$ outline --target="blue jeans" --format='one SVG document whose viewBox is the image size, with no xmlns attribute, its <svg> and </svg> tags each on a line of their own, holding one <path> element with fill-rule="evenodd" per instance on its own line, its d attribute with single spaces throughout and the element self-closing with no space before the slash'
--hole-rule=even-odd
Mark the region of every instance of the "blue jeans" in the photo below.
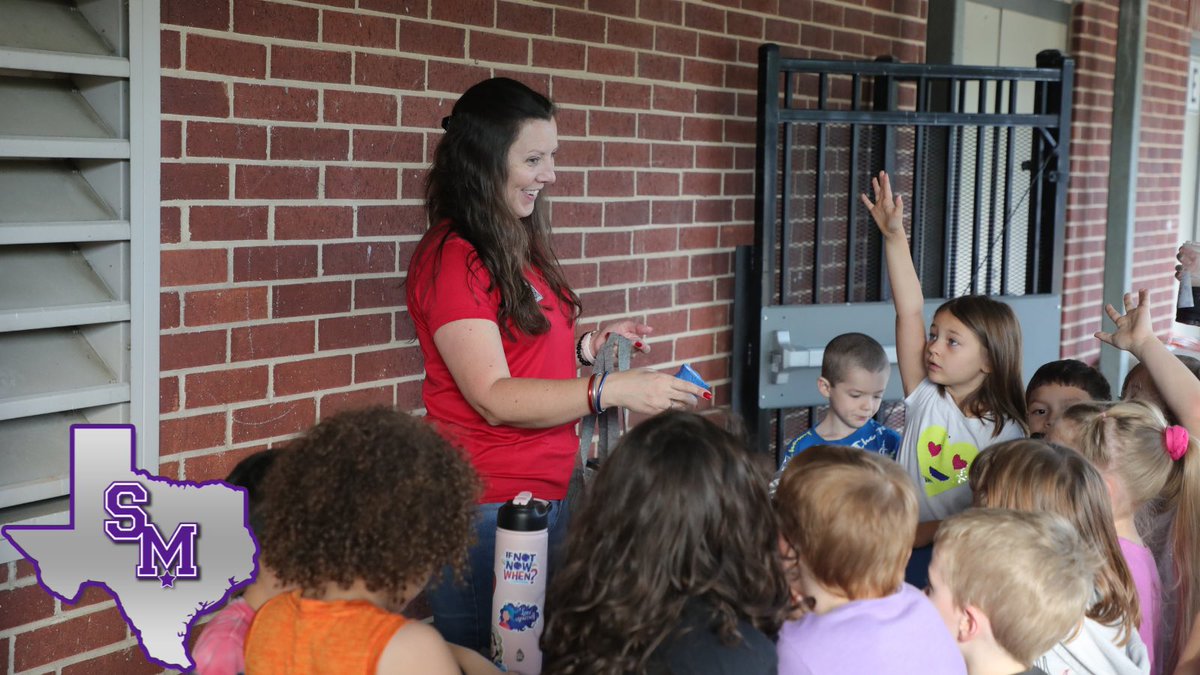
<svg viewBox="0 0 1200 675">
<path fill-rule="evenodd" d="M 456 584 L 452 569 L 447 565 L 425 591 L 434 615 L 434 624 L 446 641 L 486 654 L 490 651 L 491 632 L 490 628 L 494 583 L 494 557 L 498 511 L 503 503 L 479 504 L 476 525 L 477 541 L 469 551 L 462 584 Z M 569 516 L 566 500 L 551 501 L 552 509 L 549 515 L 549 562 L 547 574 L 547 588 L 561 557 Z"/>
</svg>

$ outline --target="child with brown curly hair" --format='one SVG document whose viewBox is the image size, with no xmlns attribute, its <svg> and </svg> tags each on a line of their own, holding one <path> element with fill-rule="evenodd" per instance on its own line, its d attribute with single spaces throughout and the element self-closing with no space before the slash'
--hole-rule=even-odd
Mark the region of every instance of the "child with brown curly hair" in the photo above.
<svg viewBox="0 0 1200 675">
<path fill-rule="evenodd" d="M 321 422 L 281 452 L 264 485 L 266 492 L 286 500 L 286 507 L 268 511 L 261 533 L 267 560 L 283 583 L 293 584 L 298 590 L 275 597 L 260 609 L 246 639 L 246 667 L 256 675 L 347 672 L 459 674 L 452 651 L 433 627 L 404 618 L 399 612 L 423 587 L 434 571 L 447 564 L 462 564 L 470 542 L 479 482 L 468 461 L 423 421 L 389 408 L 344 412 Z"/>
</svg>

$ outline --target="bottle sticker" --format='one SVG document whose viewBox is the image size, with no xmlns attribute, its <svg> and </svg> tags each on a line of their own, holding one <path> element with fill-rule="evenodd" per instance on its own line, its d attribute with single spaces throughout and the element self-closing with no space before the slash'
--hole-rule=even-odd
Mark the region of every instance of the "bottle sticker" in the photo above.
<svg viewBox="0 0 1200 675">
<path fill-rule="evenodd" d="M 498 626 L 503 629 L 520 632 L 530 629 L 539 619 L 540 613 L 537 605 L 507 603 L 500 608 Z"/>
<path fill-rule="evenodd" d="M 531 585 L 535 583 L 540 571 L 536 553 L 517 551 L 505 551 L 503 565 L 503 578 L 506 582 L 523 585 Z"/>
</svg>

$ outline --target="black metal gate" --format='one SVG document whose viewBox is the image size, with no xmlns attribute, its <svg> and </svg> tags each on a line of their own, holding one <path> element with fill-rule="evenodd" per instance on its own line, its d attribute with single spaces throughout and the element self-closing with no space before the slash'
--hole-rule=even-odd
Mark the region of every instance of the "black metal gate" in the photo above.
<svg viewBox="0 0 1200 675">
<path fill-rule="evenodd" d="M 1043 296 L 1038 312 L 1061 295 L 1073 62 L 1055 50 L 1037 54 L 1035 69 L 904 64 L 883 59 L 872 62 L 820 61 L 782 58 L 777 44 L 760 47 L 755 245 L 738 248 L 733 372 L 733 405 L 764 452 L 814 421 L 809 410 L 793 411 L 817 403 L 802 393 L 767 396 L 764 390 L 780 383 L 779 354 L 767 327 L 792 326 L 804 332 L 814 315 L 803 307 L 847 303 L 848 325 L 862 325 L 862 304 L 889 300 L 880 235 L 857 195 L 870 190 L 870 176 L 887 169 L 896 192 L 904 196 L 914 259 L 926 297 L 937 300 L 975 293 L 1004 296 L 1011 304 L 1021 297 Z M 839 324 L 841 313 L 821 313 L 822 322 Z M 1057 316 L 1053 351 L 1057 359 Z"/>
</svg>

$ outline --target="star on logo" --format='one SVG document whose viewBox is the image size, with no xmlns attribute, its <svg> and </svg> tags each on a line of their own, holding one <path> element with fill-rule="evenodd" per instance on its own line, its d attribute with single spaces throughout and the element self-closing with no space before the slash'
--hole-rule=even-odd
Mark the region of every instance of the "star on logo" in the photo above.
<svg viewBox="0 0 1200 675">
<path fill-rule="evenodd" d="M 173 584 L 176 578 L 176 577 L 171 575 L 169 569 L 164 571 L 164 572 L 159 578 L 161 582 L 161 588 L 173 588 Z"/>
</svg>

